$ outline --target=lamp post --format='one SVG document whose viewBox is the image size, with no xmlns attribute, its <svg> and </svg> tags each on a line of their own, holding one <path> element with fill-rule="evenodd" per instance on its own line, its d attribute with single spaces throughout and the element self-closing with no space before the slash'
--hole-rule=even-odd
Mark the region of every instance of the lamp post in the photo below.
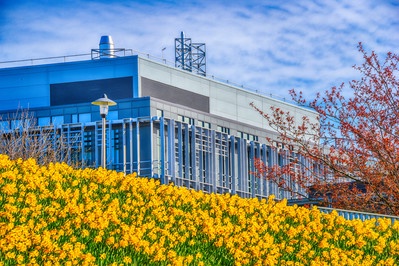
<svg viewBox="0 0 399 266">
<path fill-rule="evenodd" d="M 106 168 L 106 137 L 105 139 L 106 131 L 106 117 L 108 113 L 109 106 L 113 106 L 117 104 L 117 103 L 109 99 L 105 93 L 104 97 L 96 100 L 91 103 L 94 105 L 96 105 L 100 107 L 100 114 L 102 118 L 102 147 L 101 158 L 102 156 L 101 164 L 103 168 Z"/>
</svg>

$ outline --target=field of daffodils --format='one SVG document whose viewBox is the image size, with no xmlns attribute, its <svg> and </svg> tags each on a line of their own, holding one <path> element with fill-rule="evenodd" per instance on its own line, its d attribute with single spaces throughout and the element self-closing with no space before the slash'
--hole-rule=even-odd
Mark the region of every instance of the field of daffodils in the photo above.
<svg viewBox="0 0 399 266">
<path fill-rule="evenodd" d="M 158 180 L 139 177 L 102 169 L 84 169 L 76 170 L 65 164 L 51 164 L 45 167 L 37 165 L 34 159 L 13 161 L 4 155 L 0 155 L 0 265 L 213 265 L 399 265 L 399 223 L 391 224 L 390 220 L 381 219 L 362 222 L 358 220 L 346 220 L 336 214 L 322 214 L 316 208 L 310 209 L 294 206 L 287 206 L 285 201 L 277 203 L 271 197 L 267 200 L 245 199 L 228 194 L 220 195 L 160 184 Z"/>
</svg>

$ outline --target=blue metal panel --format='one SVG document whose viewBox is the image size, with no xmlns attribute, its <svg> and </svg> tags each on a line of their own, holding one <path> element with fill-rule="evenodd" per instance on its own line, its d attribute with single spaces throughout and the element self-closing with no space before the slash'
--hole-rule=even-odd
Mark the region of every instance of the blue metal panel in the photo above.
<svg viewBox="0 0 399 266">
<path fill-rule="evenodd" d="M 220 143 L 219 147 L 218 158 L 219 163 L 218 166 L 218 175 L 216 175 L 217 179 L 217 187 L 219 187 L 223 188 L 224 186 L 224 181 L 223 183 L 224 178 L 224 174 L 223 172 L 224 166 L 223 153 L 223 149 L 222 145 L 223 141 L 222 135 L 219 131 L 217 134 L 216 132 L 216 141 Z M 223 191 L 222 189 L 221 192 Z"/>
<path fill-rule="evenodd" d="M 267 146 L 267 155 L 268 153 L 267 160 L 267 166 L 271 166 L 274 165 L 275 161 L 275 154 L 274 150 L 271 146 Z M 269 195 L 275 195 L 276 193 L 275 189 L 274 188 L 274 184 L 269 181 L 269 192 L 268 190 Z"/>
<path fill-rule="evenodd" d="M 248 195 L 247 193 L 249 192 L 248 185 L 248 162 L 248 157 L 247 140 L 245 139 L 241 139 L 241 150 L 243 158 L 243 161 L 241 162 L 242 168 L 242 185 L 243 197 L 247 197 Z"/>
<path fill-rule="evenodd" d="M 269 196 L 269 181 L 265 178 L 267 177 L 261 177 L 262 189 L 262 195 Z M 267 144 L 262 144 L 262 161 L 266 166 L 267 164 L 267 157 L 268 149 L 266 145 Z"/>
<path fill-rule="evenodd" d="M 175 121 L 171 119 L 168 124 L 168 146 L 167 144 L 168 152 L 168 173 L 171 178 L 171 180 L 174 184 L 176 181 L 176 175 L 175 164 L 176 160 L 175 155 Z M 169 183 L 169 181 L 166 181 L 167 179 L 165 181 Z"/>
<path fill-rule="evenodd" d="M 190 149 L 189 144 L 190 146 L 189 137 L 189 124 L 185 124 L 184 127 L 184 139 L 183 143 L 184 151 L 184 171 L 183 178 L 190 180 Z"/>
<path fill-rule="evenodd" d="M 127 165 L 126 158 L 127 160 L 126 145 L 127 145 L 126 140 L 126 123 L 124 123 L 122 124 L 123 144 L 122 142 L 123 148 L 123 171 L 126 176 L 127 170 Z"/>
<path fill-rule="evenodd" d="M 197 191 L 199 188 L 199 179 L 196 171 L 197 167 L 196 162 L 196 128 L 193 124 L 191 127 L 191 164 L 192 178 L 190 179 L 194 180 L 194 187 Z"/>
<path fill-rule="evenodd" d="M 129 144 L 130 162 L 130 173 L 133 173 L 133 167 L 134 155 L 133 144 L 134 140 L 133 135 L 133 122 L 130 118 L 129 125 Z"/>
<path fill-rule="evenodd" d="M 237 161 L 238 169 L 237 176 L 238 182 L 237 182 L 239 194 L 243 189 L 243 177 L 244 179 L 243 172 L 243 162 L 244 158 L 242 150 L 242 140 L 243 139 L 239 138 L 237 140 L 237 153 L 238 163 Z"/>
<path fill-rule="evenodd" d="M 182 147 L 183 143 L 182 130 L 182 126 L 180 122 L 177 123 L 178 137 L 177 143 L 178 147 L 178 159 L 177 157 L 178 163 L 178 176 L 179 178 L 183 177 L 183 149 Z M 177 185 L 177 181 L 176 179 L 176 183 Z"/>
<path fill-rule="evenodd" d="M 95 155 L 95 165 L 97 168 L 100 164 L 101 163 L 99 158 L 100 158 L 99 154 L 100 148 L 101 147 L 98 143 L 99 138 L 101 138 L 101 135 L 97 132 L 99 132 L 99 122 L 95 123 Z"/>
<path fill-rule="evenodd" d="M 263 182 L 262 178 L 260 178 L 256 177 L 255 172 L 256 171 L 255 164 L 255 160 L 257 159 L 261 159 L 261 148 L 259 143 L 254 143 L 255 154 L 253 159 L 253 167 L 252 165 L 253 170 L 250 171 L 252 171 L 252 175 L 254 179 L 254 187 L 255 195 L 262 195 Z"/>
<path fill-rule="evenodd" d="M 112 162 L 114 162 L 114 161 L 111 144 L 112 143 L 111 141 L 112 123 L 112 121 L 108 121 L 105 123 L 109 125 L 107 126 L 106 124 L 106 149 L 107 147 L 106 154 L 106 166 L 108 169 L 108 165 Z"/>
<path fill-rule="evenodd" d="M 229 142 L 230 148 L 230 162 L 231 180 L 231 192 L 232 194 L 236 194 L 236 184 L 237 186 L 236 180 L 237 180 L 235 168 L 235 153 L 236 155 L 235 147 L 236 143 L 235 138 L 234 136 L 230 136 L 230 144 Z"/>
<path fill-rule="evenodd" d="M 140 145 L 141 147 L 140 138 L 140 130 L 139 121 L 137 121 L 136 124 L 136 158 L 137 166 L 136 170 L 138 175 L 141 175 L 141 162 Z"/>
<path fill-rule="evenodd" d="M 211 130 L 206 130 L 206 140 L 204 144 L 205 152 L 205 166 L 204 164 L 205 170 L 205 188 L 208 192 L 212 191 L 212 188 L 210 187 L 212 183 L 212 179 L 211 181 L 212 175 L 212 167 L 211 148 L 211 142 L 210 144 L 211 136 Z"/>
<path fill-rule="evenodd" d="M 231 179 L 229 173 L 229 137 L 227 134 L 223 134 L 223 140 L 225 144 L 225 152 L 223 160 L 224 162 L 224 179 L 226 186 L 227 190 L 231 188 Z"/>
<path fill-rule="evenodd" d="M 211 158 L 210 163 L 210 170 L 211 168 L 210 174 L 211 182 L 210 182 L 212 185 L 212 192 L 215 193 L 217 192 L 217 184 L 216 166 L 215 168 L 216 162 L 216 143 L 215 136 L 216 134 L 214 130 L 212 130 L 211 132 L 210 130 L 210 135 L 211 145 L 210 150 L 211 148 L 210 155 Z"/>
<path fill-rule="evenodd" d="M 4 110 L 17 109 L 18 107 L 27 108 L 45 107 L 50 106 L 50 84 L 69 82 L 88 81 L 101 79 L 125 77 L 133 76 L 133 97 L 138 97 L 139 93 L 138 56 L 127 56 L 126 57 L 116 58 L 112 60 L 98 60 L 80 61 L 56 64 L 39 65 L 35 66 L 0 69 L 0 106 L 0 110 Z"/>
<path fill-rule="evenodd" d="M 149 156 L 150 162 L 149 161 L 150 168 L 150 176 L 153 177 L 154 175 L 154 148 L 153 139 L 154 141 L 153 119 L 151 119 L 150 122 L 150 132 L 149 136 L 146 137 L 150 139 L 150 148 L 149 146 L 150 152 Z"/>
<path fill-rule="evenodd" d="M 256 191 L 257 195 L 261 195 L 262 197 L 267 196 L 263 194 L 264 181 L 262 178 L 256 177 L 255 179 L 257 184 Z M 257 142 L 255 145 L 256 153 L 255 151 L 255 156 L 257 160 L 261 160 L 262 158 L 261 144 Z M 255 170 L 256 172 L 256 169 Z"/>
<path fill-rule="evenodd" d="M 199 128 L 199 141 L 198 154 L 199 160 L 198 164 L 199 170 L 199 189 L 203 189 L 204 175 L 204 156 L 203 141 L 203 137 L 205 134 L 205 130 L 201 128 Z"/>
<path fill-rule="evenodd" d="M 282 166 L 284 166 L 288 164 L 289 163 L 288 152 L 287 150 L 283 150 L 282 152 L 281 150 L 282 156 Z M 280 193 L 281 197 L 284 198 L 292 198 L 289 196 L 291 196 L 289 191 L 282 189 Z M 289 187 L 291 186 L 291 182 L 290 177 L 288 174 L 284 174 L 284 176 L 283 177 L 287 187 Z"/>
<path fill-rule="evenodd" d="M 250 157 L 248 161 L 250 164 L 250 176 L 249 174 L 250 182 L 250 186 L 251 196 L 254 198 L 256 195 L 256 190 L 255 177 L 253 173 L 255 172 L 254 159 L 255 161 L 255 145 L 253 141 L 251 141 L 250 144 L 250 153 L 249 151 Z"/>
<path fill-rule="evenodd" d="M 160 117 L 160 156 L 159 161 L 160 159 L 160 165 L 161 171 L 160 180 L 161 184 L 168 184 L 168 180 L 165 175 L 166 171 L 165 170 L 165 164 L 166 166 L 165 159 L 165 128 L 164 117 Z"/>
</svg>

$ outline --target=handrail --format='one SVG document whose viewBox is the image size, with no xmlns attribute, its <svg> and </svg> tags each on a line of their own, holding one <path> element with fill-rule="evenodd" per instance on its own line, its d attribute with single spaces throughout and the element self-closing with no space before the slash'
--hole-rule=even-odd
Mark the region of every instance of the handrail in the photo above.
<svg viewBox="0 0 399 266">
<path fill-rule="evenodd" d="M 6 61 L 0 61 L 0 68 L 15 67 L 29 66 L 38 65 L 41 61 L 45 61 L 48 63 L 61 63 L 72 62 L 84 59 L 87 60 L 98 60 L 100 57 L 99 49 L 92 49 L 90 53 L 60 56 L 37 58 L 16 60 Z M 281 101 L 293 104 L 298 104 L 293 101 L 282 96 L 270 93 L 266 93 L 259 90 L 247 87 L 223 78 L 216 77 L 213 75 L 206 75 L 206 78 L 219 82 L 221 82 L 237 88 L 243 89 L 247 91 Z M 132 49 L 117 48 L 112 50 L 118 53 L 109 57 L 123 57 L 132 55 L 136 54 L 153 61 L 160 62 L 168 66 L 172 67 L 176 67 L 174 62 L 171 62 L 163 58 L 156 57 L 151 55 L 147 53 L 143 53 Z"/>
<path fill-rule="evenodd" d="M 317 207 L 317 209 L 324 213 L 331 213 L 335 210 L 338 214 L 338 215 L 342 216 L 346 219 L 350 220 L 359 219 L 363 221 L 371 219 L 376 219 L 380 218 L 391 219 L 392 224 L 396 221 L 399 221 L 399 216 L 387 215 L 375 213 L 364 212 L 349 210 L 339 209 L 324 207 Z"/>
<path fill-rule="evenodd" d="M 79 54 L 62 56 L 47 57 L 39 58 L 26 59 L 16 60 L 4 61 L 0 61 L 0 67 L 6 67 L 8 66 L 3 66 L 2 64 L 6 65 L 7 64 L 13 65 L 14 67 L 19 66 L 26 66 L 33 65 L 38 61 L 48 61 L 55 60 L 56 63 L 69 62 L 76 61 L 74 60 L 66 60 L 68 59 L 72 59 L 76 58 L 87 57 L 87 59 L 91 59 L 91 53 L 87 53 L 83 54 Z M 80 59 L 75 59 L 78 60 Z"/>
</svg>

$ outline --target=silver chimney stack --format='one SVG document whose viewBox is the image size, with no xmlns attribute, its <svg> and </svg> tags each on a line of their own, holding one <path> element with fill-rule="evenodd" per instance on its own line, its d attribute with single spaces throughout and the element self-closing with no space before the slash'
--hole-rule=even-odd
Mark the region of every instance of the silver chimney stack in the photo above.
<svg viewBox="0 0 399 266">
<path fill-rule="evenodd" d="M 100 58 L 113 58 L 115 57 L 114 52 L 115 52 L 114 48 L 114 44 L 111 36 L 107 35 L 108 36 L 102 36 L 100 40 L 99 47 L 100 54 Z"/>
</svg>

